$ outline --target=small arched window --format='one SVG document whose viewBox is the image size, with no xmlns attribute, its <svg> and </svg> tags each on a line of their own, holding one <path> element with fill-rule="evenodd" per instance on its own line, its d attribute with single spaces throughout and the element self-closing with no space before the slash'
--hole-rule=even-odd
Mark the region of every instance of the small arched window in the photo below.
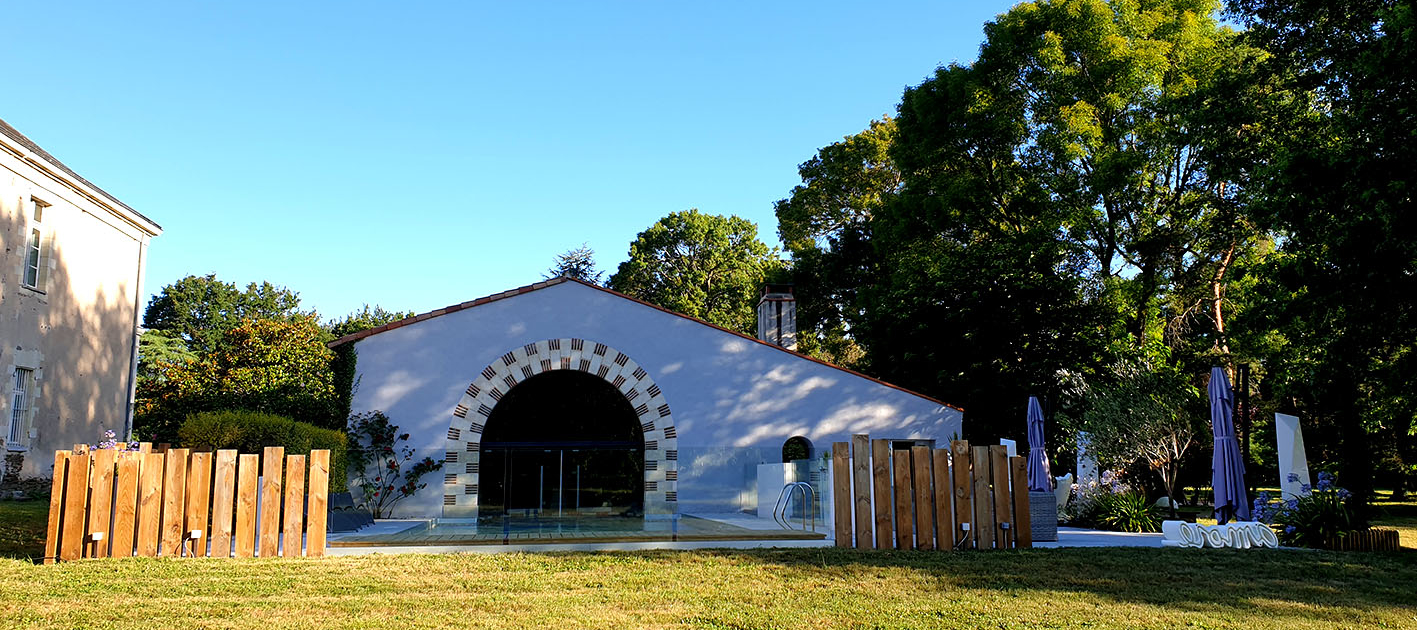
<svg viewBox="0 0 1417 630">
<path fill-rule="evenodd" d="M 795 436 L 788 439 L 784 444 L 782 450 L 782 459 L 783 463 L 789 463 L 793 461 L 810 459 L 812 452 L 812 445 L 809 439 L 802 436 Z"/>
</svg>

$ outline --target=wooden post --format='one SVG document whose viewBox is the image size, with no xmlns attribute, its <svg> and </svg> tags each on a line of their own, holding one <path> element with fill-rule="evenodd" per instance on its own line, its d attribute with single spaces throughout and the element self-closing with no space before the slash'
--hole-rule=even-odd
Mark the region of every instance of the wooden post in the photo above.
<svg viewBox="0 0 1417 630">
<path fill-rule="evenodd" d="M 935 550 L 933 520 L 932 483 L 930 447 L 924 446 L 913 446 L 910 453 L 913 467 L 912 479 L 914 490 L 916 549 Z"/>
<path fill-rule="evenodd" d="M 55 451 L 51 487 L 51 495 L 46 532 L 46 540 L 43 564 L 53 564 L 58 558 L 61 528 L 61 518 L 64 505 L 64 497 L 65 481 L 67 477 L 67 462 L 71 452 L 64 450 Z"/>
<path fill-rule="evenodd" d="M 852 504 L 850 496 L 851 488 L 849 462 L 849 445 L 844 442 L 832 443 L 832 478 L 835 547 L 848 547 L 852 545 Z"/>
<path fill-rule="evenodd" d="M 979 549 L 993 549 L 995 540 L 995 522 L 992 497 L 990 490 L 990 463 L 988 446 L 973 446 L 972 450 L 972 469 L 974 477 L 973 493 L 974 497 L 975 525 L 976 542 Z"/>
<path fill-rule="evenodd" d="M 298 557 L 302 556 L 303 538 L 303 514 L 305 494 L 305 475 L 306 455 L 289 455 L 286 459 L 284 514 L 284 521 L 282 553 L 283 557 Z"/>
<path fill-rule="evenodd" d="M 235 544 L 234 556 L 240 558 L 253 558 L 256 537 L 257 509 L 257 491 L 260 460 L 256 454 L 241 454 L 238 459 L 238 485 L 236 505 Z"/>
<path fill-rule="evenodd" d="M 86 455 L 74 455 L 67 458 L 65 473 L 64 508 L 58 558 L 66 561 L 79 559 L 83 552 L 83 541 L 86 516 L 90 457 Z"/>
<path fill-rule="evenodd" d="M 210 485 L 212 470 L 212 452 L 196 452 L 190 454 L 186 503 L 186 515 L 184 531 L 184 537 L 191 531 L 201 531 L 201 536 L 191 541 L 193 557 L 206 557 L 210 535 L 208 520 L 211 496 Z"/>
<path fill-rule="evenodd" d="M 259 503 L 260 517 L 260 531 L 258 552 L 261 557 L 275 557 L 278 553 L 280 526 L 282 474 L 284 459 L 284 447 L 264 447 L 262 458 L 262 485 Z"/>
<path fill-rule="evenodd" d="M 117 465 L 114 518 L 110 553 L 112 557 L 132 557 L 135 549 L 137 506 L 139 495 L 140 453 L 130 451 L 119 454 Z"/>
<path fill-rule="evenodd" d="M 860 549 L 871 549 L 874 545 L 871 500 L 871 488 L 870 443 L 868 435 L 857 434 L 852 436 L 852 467 L 855 519 L 855 548 Z"/>
<path fill-rule="evenodd" d="M 115 469 L 115 449 L 97 449 L 92 452 L 91 459 L 93 466 L 91 477 L 89 504 L 86 535 L 90 537 L 86 544 L 90 551 L 89 556 L 97 558 L 109 558 L 111 520 L 113 497 L 113 480 Z M 98 541 L 92 538 L 97 533 Z"/>
<path fill-rule="evenodd" d="M 330 451 L 325 449 L 311 451 L 310 457 L 306 551 L 307 557 L 322 557 L 325 551 L 326 541 L 326 530 L 328 514 L 328 495 L 330 459 Z"/>
<path fill-rule="evenodd" d="M 165 454 L 149 452 L 143 455 L 140 473 L 140 491 L 137 536 L 136 555 L 143 557 L 157 557 L 163 504 L 163 491 Z"/>
<path fill-rule="evenodd" d="M 1015 522 L 1014 529 L 1014 536 L 1015 546 L 1019 548 L 1028 548 L 1032 547 L 1031 528 L 1031 509 L 1029 501 L 1027 482 L 1027 458 L 1021 456 L 1011 457 L 1012 477 L 1012 489 Z"/>
<path fill-rule="evenodd" d="M 1009 471 L 1006 446 L 993 444 L 990 448 L 990 458 L 992 485 L 993 509 L 998 524 L 995 529 L 997 548 L 1002 549 L 1014 547 L 1012 530 L 1015 526 L 1012 516 L 1012 504 L 1010 496 Z M 1003 529 L 1002 523 L 1009 523 L 1009 529 Z"/>
<path fill-rule="evenodd" d="M 891 512 L 892 502 L 890 456 L 890 447 L 889 440 L 875 439 L 871 441 L 872 447 L 872 469 L 875 519 L 875 544 L 877 549 L 891 549 L 893 544 L 892 516 Z"/>
<path fill-rule="evenodd" d="M 913 548 L 913 522 L 911 510 L 912 492 L 909 451 L 899 450 L 892 450 L 893 461 L 894 484 L 896 548 L 904 550 Z"/>
<path fill-rule="evenodd" d="M 973 486 L 969 442 L 961 440 L 951 442 L 954 516 L 954 529 L 957 546 L 963 540 L 962 548 L 974 548 L 977 538 L 973 530 L 965 531 L 964 525 L 973 523 L 971 493 Z"/>
<path fill-rule="evenodd" d="M 231 556 L 234 497 L 236 474 L 237 450 L 218 450 L 216 454 L 214 481 L 213 485 L 212 532 L 210 537 L 212 557 L 227 558 Z"/>
<path fill-rule="evenodd" d="M 949 471 L 949 450 L 936 448 L 931 450 L 933 491 L 935 534 L 937 550 L 952 550 L 955 542 L 955 536 L 951 508 L 952 487 Z"/>
<path fill-rule="evenodd" d="M 165 453 L 165 471 L 163 487 L 162 516 L 162 533 L 159 554 L 168 557 L 180 557 L 184 532 L 182 528 L 185 524 L 185 502 L 188 449 L 168 449 Z"/>
</svg>

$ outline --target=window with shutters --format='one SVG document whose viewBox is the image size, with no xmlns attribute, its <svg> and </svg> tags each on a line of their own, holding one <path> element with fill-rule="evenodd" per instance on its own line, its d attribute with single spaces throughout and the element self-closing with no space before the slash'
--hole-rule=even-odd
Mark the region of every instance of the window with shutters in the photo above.
<svg viewBox="0 0 1417 630">
<path fill-rule="evenodd" d="M 48 261 L 52 248 L 52 242 L 48 240 L 43 221 L 44 211 L 49 205 L 37 199 L 32 199 L 33 210 L 26 245 L 22 284 L 26 287 L 41 291 L 45 290 Z"/>
<path fill-rule="evenodd" d="M 33 376 L 33 369 L 17 367 L 14 373 L 10 414 L 8 431 L 6 432 L 8 445 L 21 446 L 27 441 L 27 437 L 32 396 Z"/>
</svg>

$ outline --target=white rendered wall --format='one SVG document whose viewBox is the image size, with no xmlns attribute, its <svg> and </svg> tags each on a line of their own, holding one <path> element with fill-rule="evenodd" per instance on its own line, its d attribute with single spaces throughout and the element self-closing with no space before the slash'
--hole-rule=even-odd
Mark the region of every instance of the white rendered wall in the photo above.
<svg viewBox="0 0 1417 630">
<path fill-rule="evenodd" d="M 757 464 L 779 462 L 782 443 L 794 435 L 806 436 L 820 450 L 855 433 L 870 433 L 873 437 L 947 440 L 960 436 L 962 413 L 907 392 L 574 282 L 566 282 L 386 331 L 357 341 L 358 378 L 353 411 L 381 410 L 411 435 L 411 446 L 434 458 L 443 454 L 452 413 L 464 391 L 483 369 L 504 354 L 534 342 L 556 338 L 578 338 L 607 345 L 629 356 L 650 374 L 671 406 L 678 433 L 679 455 L 679 510 L 687 513 L 755 510 L 756 493 L 745 493 L 744 480 L 755 486 Z M 425 479 L 429 486 L 399 505 L 399 516 L 439 516 L 442 509 L 441 473 Z"/>
</svg>

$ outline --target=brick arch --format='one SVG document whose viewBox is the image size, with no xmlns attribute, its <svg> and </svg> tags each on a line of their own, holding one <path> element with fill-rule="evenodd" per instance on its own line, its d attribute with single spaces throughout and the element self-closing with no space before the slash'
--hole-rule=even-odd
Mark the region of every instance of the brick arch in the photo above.
<svg viewBox="0 0 1417 630">
<path fill-rule="evenodd" d="M 476 518 L 478 514 L 480 443 L 487 419 L 502 396 L 518 383 L 540 373 L 556 370 L 578 370 L 601 378 L 619 390 L 631 404 L 640 421 L 644 439 L 644 508 L 646 518 L 667 517 L 678 512 L 677 489 L 677 433 L 671 410 L 663 392 L 644 369 L 626 355 L 604 344 L 575 338 L 561 338 L 534 342 L 506 353 L 487 367 L 472 381 L 453 412 L 447 435 L 444 471 L 443 514 L 445 518 Z"/>
</svg>

